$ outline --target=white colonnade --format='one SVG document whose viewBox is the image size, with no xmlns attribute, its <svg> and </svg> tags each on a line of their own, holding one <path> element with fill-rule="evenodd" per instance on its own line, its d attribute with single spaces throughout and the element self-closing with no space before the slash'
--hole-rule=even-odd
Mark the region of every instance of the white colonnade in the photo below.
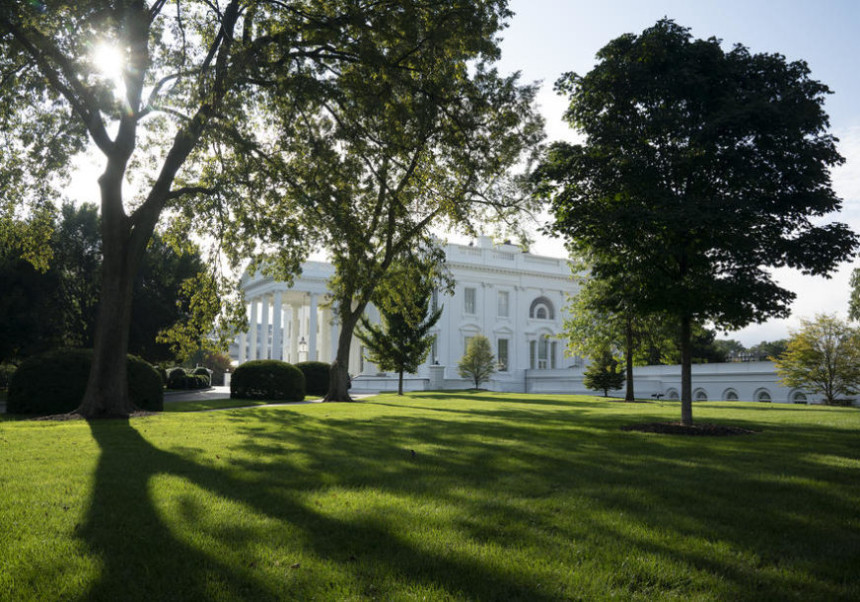
<svg viewBox="0 0 860 602">
<path fill-rule="evenodd" d="M 282 360 L 291 363 L 303 361 L 315 361 L 332 362 L 335 356 L 339 330 L 334 312 L 328 304 L 321 306 L 326 299 L 322 293 L 302 291 L 291 289 L 287 291 L 282 290 L 268 291 L 249 297 L 247 301 L 249 326 L 248 331 L 239 335 L 238 340 L 239 349 L 238 358 L 239 363 L 260 359 Z"/>
</svg>

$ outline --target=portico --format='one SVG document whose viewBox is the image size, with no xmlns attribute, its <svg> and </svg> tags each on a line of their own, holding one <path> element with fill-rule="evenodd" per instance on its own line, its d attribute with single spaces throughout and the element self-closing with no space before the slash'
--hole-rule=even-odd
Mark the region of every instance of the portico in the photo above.
<svg viewBox="0 0 860 602">
<path fill-rule="evenodd" d="M 249 325 L 248 331 L 238 336 L 237 363 L 260 359 L 273 359 L 296 363 L 302 361 L 319 361 L 330 362 L 334 359 L 339 331 L 335 314 L 329 302 L 326 283 L 331 274 L 331 265 L 317 262 L 307 262 L 301 277 L 289 288 L 283 283 L 261 274 L 243 277 L 242 286 L 245 292 Z"/>
</svg>

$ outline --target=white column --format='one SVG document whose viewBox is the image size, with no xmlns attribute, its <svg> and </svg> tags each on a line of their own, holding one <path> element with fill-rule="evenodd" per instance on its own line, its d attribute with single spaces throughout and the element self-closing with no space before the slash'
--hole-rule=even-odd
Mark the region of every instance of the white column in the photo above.
<svg viewBox="0 0 860 602">
<path fill-rule="evenodd" d="M 251 303 L 250 316 L 250 345 L 248 359 L 252 361 L 258 358 L 257 346 L 258 336 L 258 299 L 253 299 L 249 302 Z"/>
<path fill-rule="evenodd" d="M 290 348 L 289 361 L 294 364 L 298 362 L 298 346 L 300 326 L 299 306 L 295 304 L 291 304 L 290 340 Z"/>
<path fill-rule="evenodd" d="M 273 318 L 272 322 L 273 328 L 271 358 L 277 360 L 283 360 L 283 347 L 282 312 L 282 293 L 279 291 L 274 294 Z"/>
<path fill-rule="evenodd" d="M 309 336 L 308 358 L 309 361 L 315 361 L 318 359 L 317 348 L 317 324 L 318 320 L 317 311 L 317 294 L 311 292 L 310 297 L 308 338 Z"/>
<path fill-rule="evenodd" d="M 262 305 L 261 310 L 262 311 L 261 328 L 260 336 L 262 340 L 261 348 L 260 359 L 270 359 L 269 342 L 269 295 L 263 295 L 261 298 Z"/>
<path fill-rule="evenodd" d="M 239 334 L 238 345 L 239 345 L 238 354 L 238 365 L 244 363 L 247 359 L 247 332 L 243 332 Z"/>
</svg>

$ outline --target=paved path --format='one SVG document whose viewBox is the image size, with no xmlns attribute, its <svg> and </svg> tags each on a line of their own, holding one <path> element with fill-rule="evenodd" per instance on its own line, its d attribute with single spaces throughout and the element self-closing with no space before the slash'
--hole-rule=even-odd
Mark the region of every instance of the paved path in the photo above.
<svg viewBox="0 0 860 602">
<path fill-rule="evenodd" d="M 184 401 L 201 401 L 223 399 L 230 399 L 230 388 L 225 386 L 216 386 L 204 390 L 182 391 L 165 391 L 164 398 L 165 403 Z"/>
</svg>

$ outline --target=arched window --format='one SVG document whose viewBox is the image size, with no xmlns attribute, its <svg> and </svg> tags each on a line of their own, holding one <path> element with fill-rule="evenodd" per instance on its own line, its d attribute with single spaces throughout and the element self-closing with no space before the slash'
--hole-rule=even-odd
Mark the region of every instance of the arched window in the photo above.
<svg viewBox="0 0 860 602">
<path fill-rule="evenodd" d="M 727 389 L 724 393 L 723 398 L 727 401 L 738 401 L 739 397 L 737 393 L 734 389 Z"/>
<path fill-rule="evenodd" d="M 761 402 L 768 403 L 772 402 L 772 398 L 768 390 L 759 390 L 756 395 L 756 401 Z"/>
<path fill-rule="evenodd" d="M 669 389 L 666 394 L 666 398 L 670 400 L 677 400 L 679 399 L 679 395 L 676 389 Z"/>
<path fill-rule="evenodd" d="M 544 296 L 542 296 L 537 298 L 531 303 L 529 311 L 529 317 L 534 319 L 549 320 L 554 319 L 554 310 L 552 302 Z"/>
<path fill-rule="evenodd" d="M 698 389 L 694 394 L 694 399 L 697 401 L 707 401 L 708 399 L 707 392 L 702 389 Z"/>
<path fill-rule="evenodd" d="M 808 399 L 804 392 L 797 391 L 792 394 L 791 401 L 796 404 L 808 404 Z"/>
</svg>

